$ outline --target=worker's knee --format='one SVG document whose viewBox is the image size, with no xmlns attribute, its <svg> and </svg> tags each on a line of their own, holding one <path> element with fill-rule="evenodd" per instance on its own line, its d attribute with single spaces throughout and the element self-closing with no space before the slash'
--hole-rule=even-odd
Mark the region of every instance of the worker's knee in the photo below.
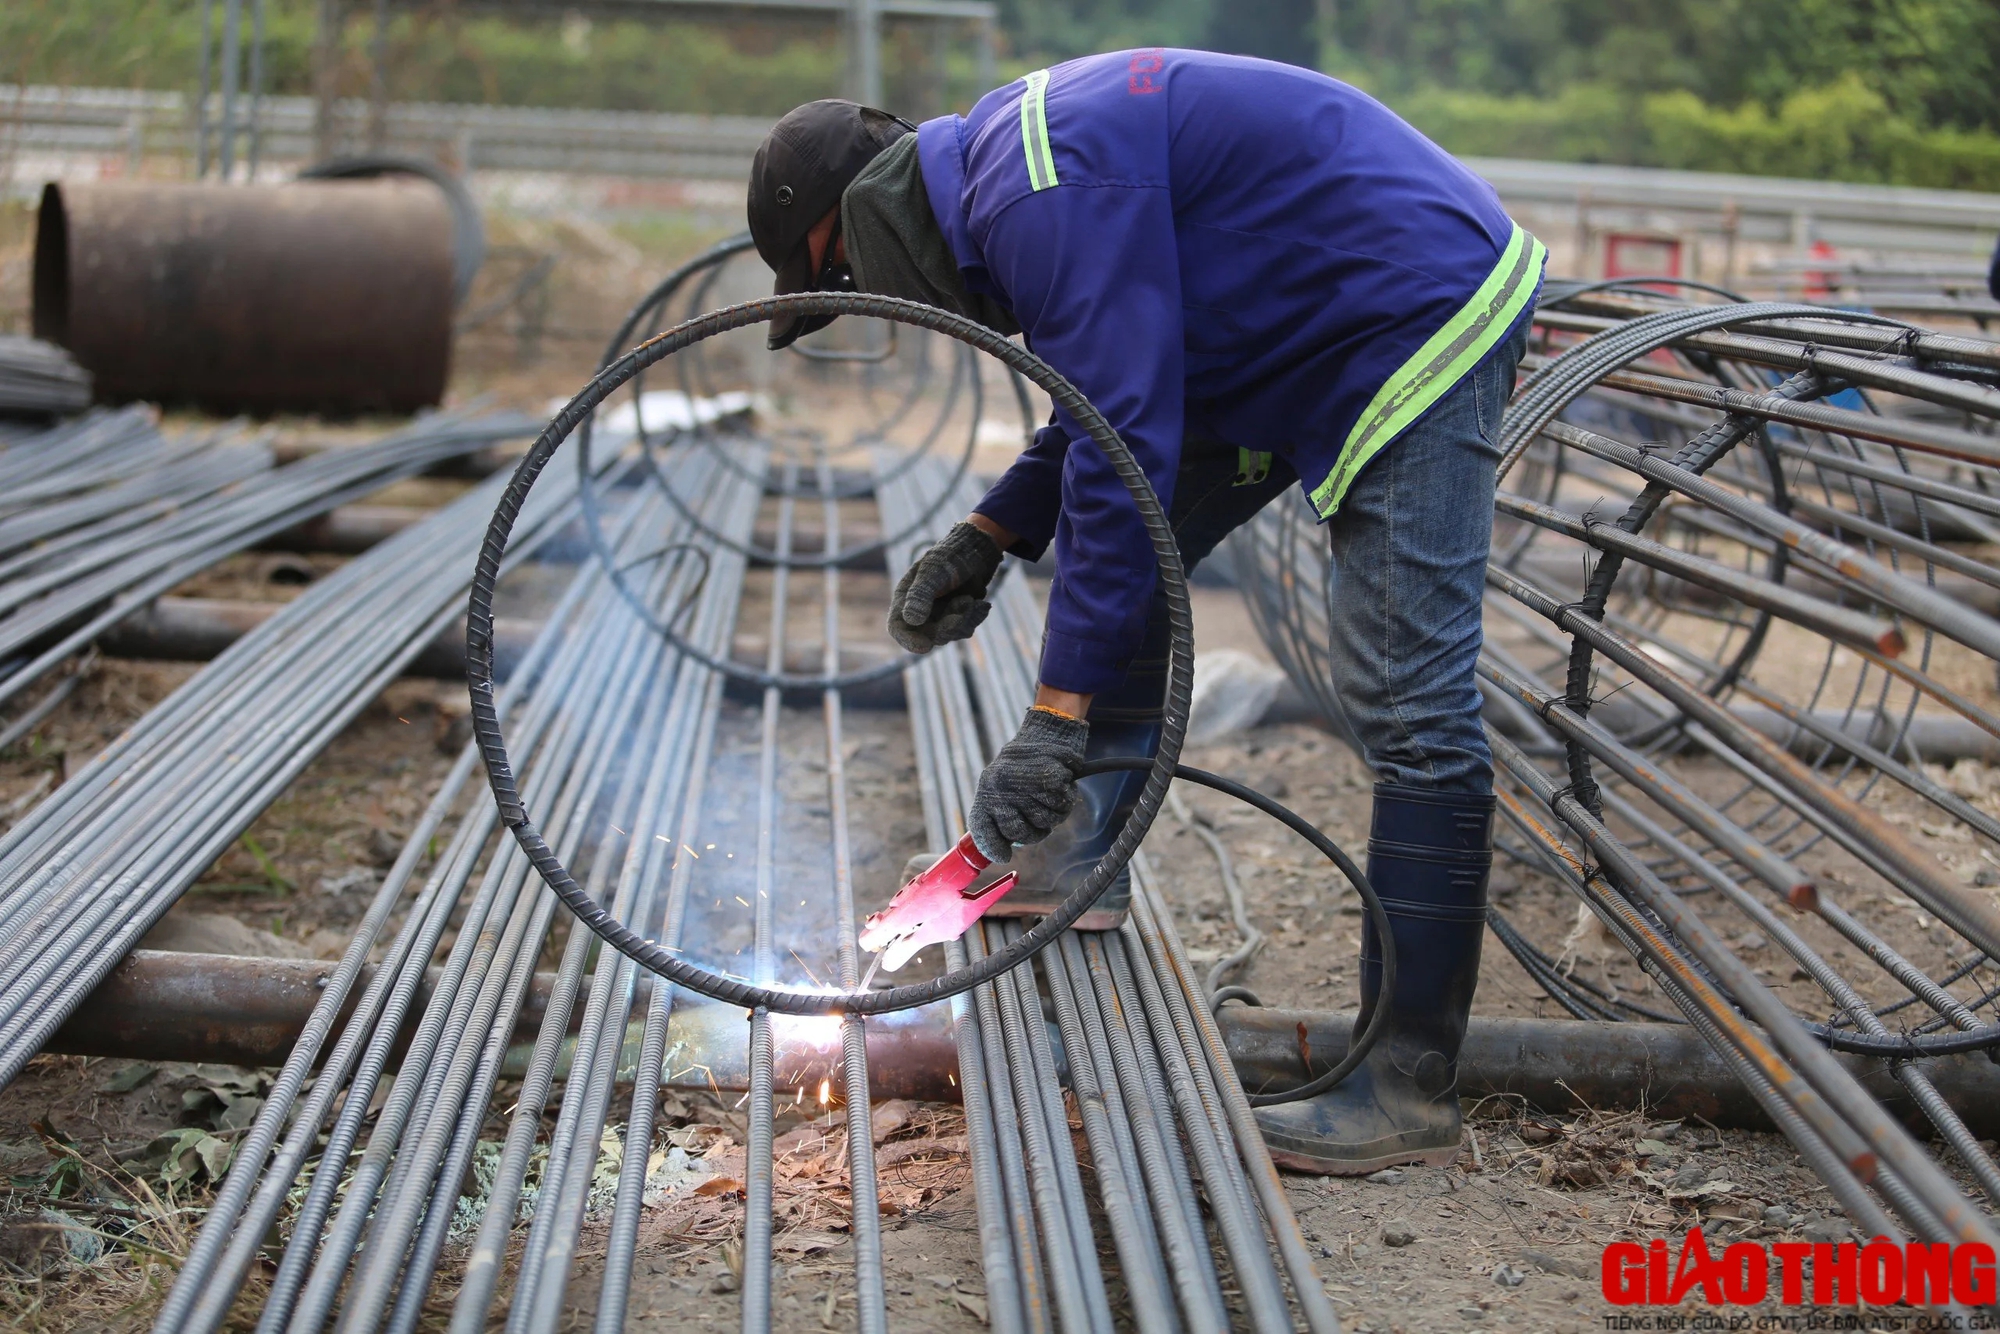
<svg viewBox="0 0 2000 1334">
<path fill-rule="evenodd" d="M 1350 730 L 1370 767 L 1381 780 L 1434 790 L 1484 793 L 1491 790 L 1491 759 L 1484 735 L 1475 669 L 1483 641 L 1483 591 L 1489 549 L 1502 369 L 1511 372 L 1510 347 L 1492 367 L 1481 367 L 1363 471 L 1329 527 L 1333 564 L 1329 608 L 1333 678 Z"/>
<path fill-rule="evenodd" d="M 1393 658 L 1365 665 L 1353 664 L 1336 681 L 1346 722 L 1365 763 L 1379 781 L 1432 790 L 1483 794 L 1492 791 L 1491 758 L 1481 720 L 1481 698 L 1469 663 Z"/>
</svg>

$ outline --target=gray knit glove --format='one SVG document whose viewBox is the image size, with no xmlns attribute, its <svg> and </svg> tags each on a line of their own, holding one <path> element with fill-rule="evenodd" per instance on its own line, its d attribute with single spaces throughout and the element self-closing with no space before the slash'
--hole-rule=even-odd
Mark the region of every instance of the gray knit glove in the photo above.
<svg viewBox="0 0 2000 1334">
<path fill-rule="evenodd" d="M 1039 709 L 1030 709 L 1016 734 L 982 771 L 968 818 L 973 843 L 990 862 L 1009 862 L 1015 846 L 1040 842 L 1067 818 L 1079 796 L 1075 772 L 1084 763 L 1088 723 Z"/>
<path fill-rule="evenodd" d="M 992 609 L 985 592 L 1003 560 L 1001 550 L 989 536 L 967 522 L 960 522 L 918 558 L 895 587 L 888 616 L 888 632 L 897 643 L 912 653 L 923 654 L 940 645 L 969 638 Z"/>
</svg>

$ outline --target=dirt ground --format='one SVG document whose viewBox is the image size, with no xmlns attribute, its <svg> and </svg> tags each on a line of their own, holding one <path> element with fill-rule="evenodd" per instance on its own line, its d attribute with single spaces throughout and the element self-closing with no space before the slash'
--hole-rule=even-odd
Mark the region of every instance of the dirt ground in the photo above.
<svg viewBox="0 0 2000 1334">
<path fill-rule="evenodd" d="M 1474 1108 L 1466 1150 L 1450 1169 L 1415 1169 L 1381 1180 L 1287 1182 L 1328 1290 L 1351 1330 L 1420 1331 L 1486 1322 L 1497 1328 L 1576 1331 L 1601 1325 L 1595 1261 L 1606 1241 L 1672 1235 L 1696 1221 L 1721 1238 L 1837 1237 L 1845 1226 L 1831 1200 L 1780 1136 L 1650 1122 L 1640 1113 L 1545 1116 L 1493 1101 Z M 0 1153 L 8 1156 L 16 1213 L 0 1232 L 0 1253 L 16 1265 L 0 1301 L 23 1328 L 140 1328 L 199 1217 L 209 1174 L 196 1164 L 209 1136 L 227 1141 L 231 1106 L 259 1095 L 255 1071 L 45 1056 L 0 1097 Z M 258 932 L 241 951 L 332 953 L 442 768 L 436 685 L 409 681 L 369 709 L 254 829 L 263 856 L 239 846 L 174 914 L 219 913 Z M 983 1289 L 961 1124 L 952 1108 L 922 1106 L 882 1138 L 885 1168 L 885 1260 L 893 1321 L 970 1330 L 982 1325 Z M 635 1329 L 733 1323 L 741 1118 L 726 1101 L 667 1094 L 662 1143 L 693 1135 L 710 1195 L 687 1192 L 649 1211 L 628 1316 Z M 1272 938 L 1241 979 L 1273 1004 L 1343 1009 L 1351 1004 L 1359 916 L 1308 852 L 1201 792 L 1191 801 L 1211 815 L 1237 859 L 1251 914 Z M 783 1159 L 776 1325 L 786 1331 L 843 1327 L 853 1314 L 839 1130 L 794 1119 Z M 1191 762 L 1245 778 L 1283 797 L 1357 849 L 1365 837 L 1366 778 L 1340 743 L 1311 727 L 1286 723 L 1191 752 Z M 862 849 L 863 872 L 899 862 L 922 838 L 907 811 L 907 746 L 892 714 L 851 717 L 856 824 L 880 830 L 879 845 Z M 1234 944 L 1204 848 L 1165 820 L 1148 844 L 1191 947 L 1207 958 Z M 89 717 L 108 735 L 183 670 L 105 663 L 73 707 L 52 718 L 46 734 L 77 748 Z M 1574 911 L 1560 890 L 1542 878 L 1513 874 L 1500 897 L 1521 928 L 1548 947 L 1570 928 Z M 1488 947 L 1478 1009 L 1495 1015 L 1552 1013 L 1502 949 Z M 577 1322 L 592 1315 L 605 1218 L 591 1224 L 572 1290 Z M 86 1184 L 47 1214 L 25 1207 L 66 1172 Z M 1583 958 L 1586 975 L 1636 988 L 1639 974 L 1618 960 Z M 738 709 L 719 750 L 748 756 L 751 709 Z M 425 1324 L 443 1322 L 453 1283 L 448 1259 Z M 802 804 L 824 777 L 803 772 L 785 779 Z M 809 711 L 789 711 L 786 727 L 808 737 L 819 721 Z M 7 791 L 35 769 L 11 759 Z M 190 1152 L 160 1142 L 198 1131 Z"/>
</svg>

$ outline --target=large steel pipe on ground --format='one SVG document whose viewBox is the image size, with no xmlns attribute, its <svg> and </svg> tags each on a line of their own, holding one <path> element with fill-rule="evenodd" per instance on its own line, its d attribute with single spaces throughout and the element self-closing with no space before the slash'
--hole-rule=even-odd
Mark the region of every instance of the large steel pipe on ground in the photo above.
<svg viewBox="0 0 2000 1334">
<path fill-rule="evenodd" d="M 1459 1061 L 1462 1096 L 1503 1096 L 1549 1112 L 1644 1109 L 1659 1119 L 1697 1117 L 1718 1126 L 1773 1130 L 1761 1107 L 1699 1033 L 1684 1025 L 1475 1017 Z M 284 1061 L 335 965 L 330 962 L 142 951 L 131 954 L 61 1028 L 46 1050 L 77 1055 L 271 1066 Z M 1338 1061 L 1352 1030 L 1350 1014 L 1228 1007 L 1218 1017 L 1231 1056 L 1247 1088 L 1282 1087 L 1299 1079 L 1301 1035 L 1317 1070 Z M 926 1013 L 868 1026 L 872 1095 L 958 1101 L 956 1049 L 945 1017 Z M 748 1087 L 746 1025 L 742 1012 L 720 1005 L 677 1005 L 669 1022 L 665 1084 L 736 1092 Z M 776 1083 L 785 1088 L 842 1087 L 838 1021 L 778 1021 Z M 2000 1135 L 2000 1066 L 1976 1053 L 1922 1062 L 1925 1072 L 1978 1136 Z M 1914 1124 L 1919 1113 L 1879 1061 L 1839 1056 L 1886 1106 Z M 523 1006 L 514 1042 L 529 1043 L 538 1031 L 554 975 L 538 974 Z"/>
<path fill-rule="evenodd" d="M 104 633 L 97 640 L 98 649 L 109 657 L 157 661 L 203 662 L 211 660 L 283 609 L 284 603 L 260 603 L 217 599 L 162 597 Z M 406 666 L 405 675 L 443 680 L 464 680 L 464 630 L 461 624 L 445 631 Z M 542 626 L 538 621 L 502 620 L 496 624 L 496 649 L 503 676 L 524 656 Z"/>
<path fill-rule="evenodd" d="M 1549 1112 L 1644 1109 L 1659 1120 L 1698 1117 L 1718 1126 L 1766 1130 L 1776 1128 L 1728 1063 L 1690 1025 L 1476 1017 L 1472 1019 L 1458 1065 L 1461 1096 L 1509 1098 Z M 1329 1067 L 1344 1055 L 1353 1022 L 1350 1014 L 1229 1006 L 1219 1016 L 1230 1054 L 1247 1089 L 1282 1088 L 1300 1082 L 1302 1042 L 1309 1051 L 1315 1071 Z M 1920 1066 L 1975 1133 L 1985 1138 L 2000 1133 L 2000 1068 L 1981 1053 L 1921 1061 Z M 1846 1066 L 1884 1106 L 1915 1127 L 1923 1116 L 1880 1060 L 1836 1053 L 1834 1058 Z"/>
<path fill-rule="evenodd" d="M 440 402 L 448 373 L 453 309 L 453 229 L 445 198 L 428 182 L 390 181 L 306 181 L 267 187 L 118 182 L 49 184 L 42 193 L 32 281 L 34 334 L 64 347 L 93 375 L 99 400 L 190 404 L 221 412 L 409 413 Z"/>
<path fill-rule="evenodd" d="M 434 511 L 411 506 L 363 505 L 340 507 L 258 544 L 260 550 L 357 555 L 425 519 Z"/>
<path fill-rule="evenodd" d="M 208 662 L 283 608 L 284 604 L 197 598 L 162 597 L 107 631 L 95 641 L 100 652 L 111 658 L 157 661 Z M 462 624 L 444 632 L 405 667 L 405 676 L 462 682 L 465 672 L 465 637 Z M 507 677 L 543 628 L 539 622 L 506 618 L 496 621 L 496 660 L 501 678 Z M 863 709 L 899 709 L 905 706 L 900 676 L 862 684 L 843 693 L 847 707 Z M 724 693 L 740 701 L 756 702 L 762 693 L 755 687 L 733 683 Z M 787 691 L 787 702 L 814 703 L 819 699 L 817 690 Z M 803 658 L 787 663 L 792 670 L 810 670 L 811 662 Z"/>
<path fill-rule="evenodd" d="M 129 955 L 69 1018 L 45 1050 L 87 1056 L 271 1066 L 284 1063 L 336 966 L 336 962 L 140 950 Z M 874 1097 L 948 1101 L 957 1100 L 955 1051 L 947 1012 L 937 1010 L 871 1022 L 867 1036 Z M 663 1083 L 679 1087 L 740 1091 L 748 1086 L 747 1026 L 743 1012 L 723 1005 L 677 1004 L 669 1021 Z M 811 1095 L 826 1078 L 832 1093 L 843 1087 L 839 1020 L 776 1018 L 775 1023 L 776 1082 L 787 1091 L 804 1087 Z M 516 1044 L 531 1043 L 538 1033 L 556 975 L 538 972 L 524 1000 L 514 1036 Z M 413 1027 L 439 970 L 433 969 L 407 1021 Z M 374 971 L 370 964 L 352 994 L 358 998 Z M 571 1028 L 582 1015 L 571 1012 Z"/>
</svg>

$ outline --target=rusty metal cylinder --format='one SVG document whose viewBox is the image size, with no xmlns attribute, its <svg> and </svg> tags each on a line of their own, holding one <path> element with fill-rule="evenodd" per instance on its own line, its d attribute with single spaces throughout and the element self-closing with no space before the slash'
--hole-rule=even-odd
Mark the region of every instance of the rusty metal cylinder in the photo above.
<svg viewBox="0 0 2000 1334">
<path fill-rule="evenodd" d="M 47 185 L 39 210 L 33 277 L 33 327 L 38 336 L 67 348 L 92 374 L 101 402 L 149 401 L 231 412 L 408 413 L 440 402 L 449 370 L 453 309 L 453 224 L 445 198 L 428 181 L 303 181 L 269 187 L 120 182 Z"/>
</svg>

